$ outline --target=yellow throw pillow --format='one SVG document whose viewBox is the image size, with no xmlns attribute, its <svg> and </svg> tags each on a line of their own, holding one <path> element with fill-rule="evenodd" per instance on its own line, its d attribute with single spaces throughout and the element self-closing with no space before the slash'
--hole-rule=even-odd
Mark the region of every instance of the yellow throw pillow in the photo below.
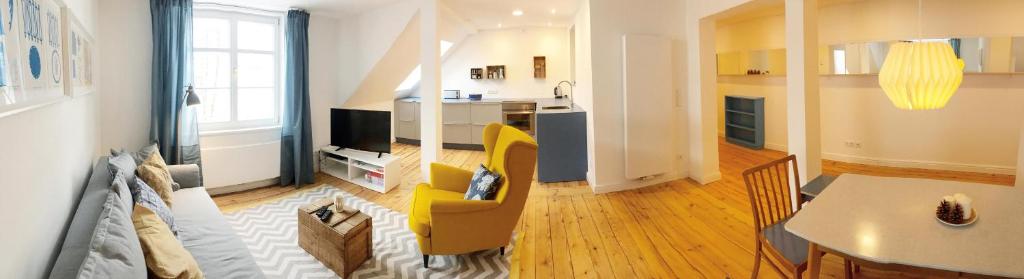
<svg viewBox="0 0 1024 279">
<path fill-rule="evenodd" d="M 168 207 L 172 207 L 173 191 L 173 180 L 167 167 L 162 157 L 158 152 L 154 152 L 151 156 L 144 161 L 137 169 L 137 174 L 142 180 L 156 191 Z"/>
<path fill-rule="evenodd" d="M 141 244 L 147 267 L 149 271 L 150 278 L 204 278 L 198 264 L 192 256 L 175 237 L 168 227 L 154 212 L 147 208 L 136 204 L 133 211 L 132 220 Z"/>
</svg>

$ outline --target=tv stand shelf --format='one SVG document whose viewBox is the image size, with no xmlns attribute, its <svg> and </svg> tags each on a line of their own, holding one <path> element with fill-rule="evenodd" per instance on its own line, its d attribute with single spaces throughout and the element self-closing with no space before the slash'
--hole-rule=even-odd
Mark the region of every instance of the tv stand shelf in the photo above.
<svg viewBox="0 0 1024 279">
<path fill-rule="evenodd" d="M 319 150 L 320 162 L 320 170 L 323 172 L 343 180 L 380 193 L 385 193 L 401 184 L 401 170 L 399 158 L 390 154 L 385 154 L 349 149 L 339 149 L 335 146 L 325 146 Z M 380 177 L 374 179 L 372 176 Z"/>
</svg>

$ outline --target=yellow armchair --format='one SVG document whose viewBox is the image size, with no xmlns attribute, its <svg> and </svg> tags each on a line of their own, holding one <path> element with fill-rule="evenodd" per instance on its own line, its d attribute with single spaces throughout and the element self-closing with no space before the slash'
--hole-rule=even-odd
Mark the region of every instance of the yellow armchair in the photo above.
<svg viewBox="0 0 1024 279">
<path fill-rule="evenodd" d="M 424 267 L 428 266 L 430 255 L 450 255 L 497 248 L 502 254 L 523 211 L 533 179 L 537 156 L 537 145 L 535 139 L 515 128 L 498 124 L 491 124 L 484 128 L 483 140 L 487 158 L 484 165 L 502 176 L 501 185 L 494 200 L 465 200 L 464 195 L 470 185 L 473 172 L 437 163 L 430 164 L 430 184 L 417 184 L 410 208 L 409 227 L 416 235 L 424 261 Z"/>
</svg>

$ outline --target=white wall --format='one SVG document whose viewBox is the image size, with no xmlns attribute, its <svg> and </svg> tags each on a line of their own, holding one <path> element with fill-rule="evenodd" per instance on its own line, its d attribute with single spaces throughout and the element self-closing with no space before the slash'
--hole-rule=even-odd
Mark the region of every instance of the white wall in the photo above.
<svg viewBox="0 0 1024 279">
<path fill-rule="evenodd" d="M 938 111 L 899 111 L 892 107 L 877 84 L 877 76 L 822 76 L 821 83 L 822 152 L 826 159 L 868 164 L 1013 174 L 1017 161 L 1018 131 L 1005 127 L 1018 127 L 1024 117 L 1024 78 L 1017 76 L 967 74 L 957 94 L 946 108 Z M 916 15 L 916 1 L 864 1 L 823 7 L 819 15 L 819 45 L 843 43 L 903 39 L 916 37 L 917 17 L 897 17 L 892 15 L 907 12 Z M 924 5 L 924 33 L 926 37 L 963 36 L 1022 36 L 1024 32 L 1010 27 L 1024 24 L 1024 19 L 1012 12 L 1024 8 L 1024 3 L 1017 1 L 989 0 L 963 5 L 959 1 L 929 0 Z M 784 77 L 723 77 L 719 81 L 719 111 L 721 111 L 721 95 L 732 94 L 766 96 L 766 148 L 786 150 L 785 90 Z M 744 50 L 785 48 L 783 15 L 773 15 L 717 27 L 716 48 L 719 53 Z M 947 24 L 948 18 L 953 13 L 966 24 Z M 861 148 L 851 148 L 844 145 L 846 141 L 860 142 Z M 724 123 L 719 113 L 719 131 Z"/>
<path fill-rule="evenodd" d="M 99 100 L 104 91 L 99 80 L 94 94 L 64 99 L 57 103 L 0 118 L 0 129 L 4 135 L 0 143 L 0 189 L 4 194 L 0 195 L 0 223 L 4 224 L 4 232 L 0 240 L 0 246 L 5 250 L 0 255 L 0 269 L 6 278 L 42 278 L 47 275 L 60 247 L 81 193 L 91 172 L 92 163 L 96 157 L 100 140 Z M 80 19 L 85 28 L 95 35 L 97 1 L 87 0 L 67 0 L 66 4 Z M 110 44 L 103 44 L 100 36 L 94 36 L 100 49 Z"/>
<path fill-rule="evenodd" d="M 624 120 L 622 88 L 622 35 L 627 34 L 642 34 L 662 36 L 673 40 L 673 57 L 667 58 L 673 60 L 673 86 L 677 100 L 682 98 L 680 94 L 686 83 L 682 64 L 685 59 L 682 49 L 684 6 L 680 1 L 647 1 L 642 6 L 629 1 L 593 1 L 589 2 L 590 34 L 590 62 L 592 66 L 592 79 L 589 90 L 580 90 L 579 94 L 590 94 L 589 98 L 583 97 L 584 101 L 593 103 L 588 111 L 588 118 L 592 118 L 593 125 L 588 132 L 592 133 L 594 165 L 590 171 L 593 178 L 590 182 L 595 192 L 615 191 L 645 186 L 686 176 L 685 154 L 687 139 L 680 134 L 685 130 L 683 114 L 685 110 L 681 101 L 674 104 L 675 109 L 664 135 L 673 138 L 674 150 L 666 151 L 675 154 L 672 167 L 676 172 L 663 175 L 653 180 L 640 181 L 625 179 L 624 162 Z M 579 40 L 579 45 L 588 43 Z"/>
<path fill-rule="evenodd" d="M 496 91 L 497 95 L 485 95 L 485 97 L 526 98 L 553 98 L 553 89 L 558 82 L 569 79 L 569 50 L 568 31 L 564 28 L 528 27 L 524 28 L 484 30 L 469 36 L 456 47 L 450 50 L 442 66 L 443 81 L 442 88 L 446 90 L 462 90 L 462 94 L 477 93 L 485 93 L 489 91 Z M 488 65 L 506 65 L 506 80 L 492 80 L 486 79 L 474 80 L 469 77 L 470 68 L 484 68 Z M 533 77 L 533 56 L 545 56 L 547 77 L 539 79 Z"/>
<path fill-rule="evenodd" d="M 108 44 L 101 51 L 100 62 L 118 71 L 110 73 L 101 73 L 100 80 L 110 85 L 102 95 L 102 102 L 118 109 L 107 109 L 102 111 L 103 127 L 102 149 L 117 148 L 137 149 L 149 142 L 151 60 L 151 22 L 148 1 L 111 0 L 100 3 L 104 16 L 100 18 L 99 29 L 102 36 L 119 38 L 117 44 Z M 200 141 L 204 165 L 204 185 L 211 188 L 249 183 L 274 178 L 279 175 L 280 149 L 280 128 L 220 134 L 203 134 Z M 337 103 L 339 62 L 337 20 L 326 15 L 314 13 L 310 18 L 309 40 L 310 62 L 310 89 L 313 142 L 315 148 L 326 144 L 329 140 L 329 108 Z"/>
</svg>

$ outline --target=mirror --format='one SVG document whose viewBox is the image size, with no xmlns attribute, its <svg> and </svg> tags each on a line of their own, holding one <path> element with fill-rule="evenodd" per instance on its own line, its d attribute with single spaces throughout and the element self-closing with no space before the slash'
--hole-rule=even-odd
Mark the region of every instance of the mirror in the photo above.
<svg viewBox="0 0 1024 279">
<path fill-rule="evenodd" d="M 1024 72 L 1024 37 L 977 37 L 975 38 L 953 38 L 948 40 L 954 51 L 964 62 L 964 73 L 1001 73 Z M 882 42 L 852 43 L 831 45 L 820 50 L 827 53 L 821 55 L 822 59 L 819 71 L 822 73 L 839 75 L 850 74 L 877 74 L 880 70 L 892 41 Z"/>
<path fill-rule="evenodd" d="M 965 61 L 964 73 L 1013 73 L 1024 72 L 1024 37 L 973 37 L 947 39 L 959 57 Z M 876 42 L 835 44 L 819 47 L 819 73 L 829 75 L 876 74 L 880 71 L 890 45 L 896 41 L 878 41 Z M 718 53 L 718 75 L 786 75 L 785 61 L 785 49 L 765 49 Z"/>
<path fill-rule="evenodd" d="M 718 75 L 785 75 L 786 69 L 785 65 L 786 61 L 786 56 L 785 49 L 776 49 L 756 50 L 719 53 L 717 56 Z"/>
</svg>

